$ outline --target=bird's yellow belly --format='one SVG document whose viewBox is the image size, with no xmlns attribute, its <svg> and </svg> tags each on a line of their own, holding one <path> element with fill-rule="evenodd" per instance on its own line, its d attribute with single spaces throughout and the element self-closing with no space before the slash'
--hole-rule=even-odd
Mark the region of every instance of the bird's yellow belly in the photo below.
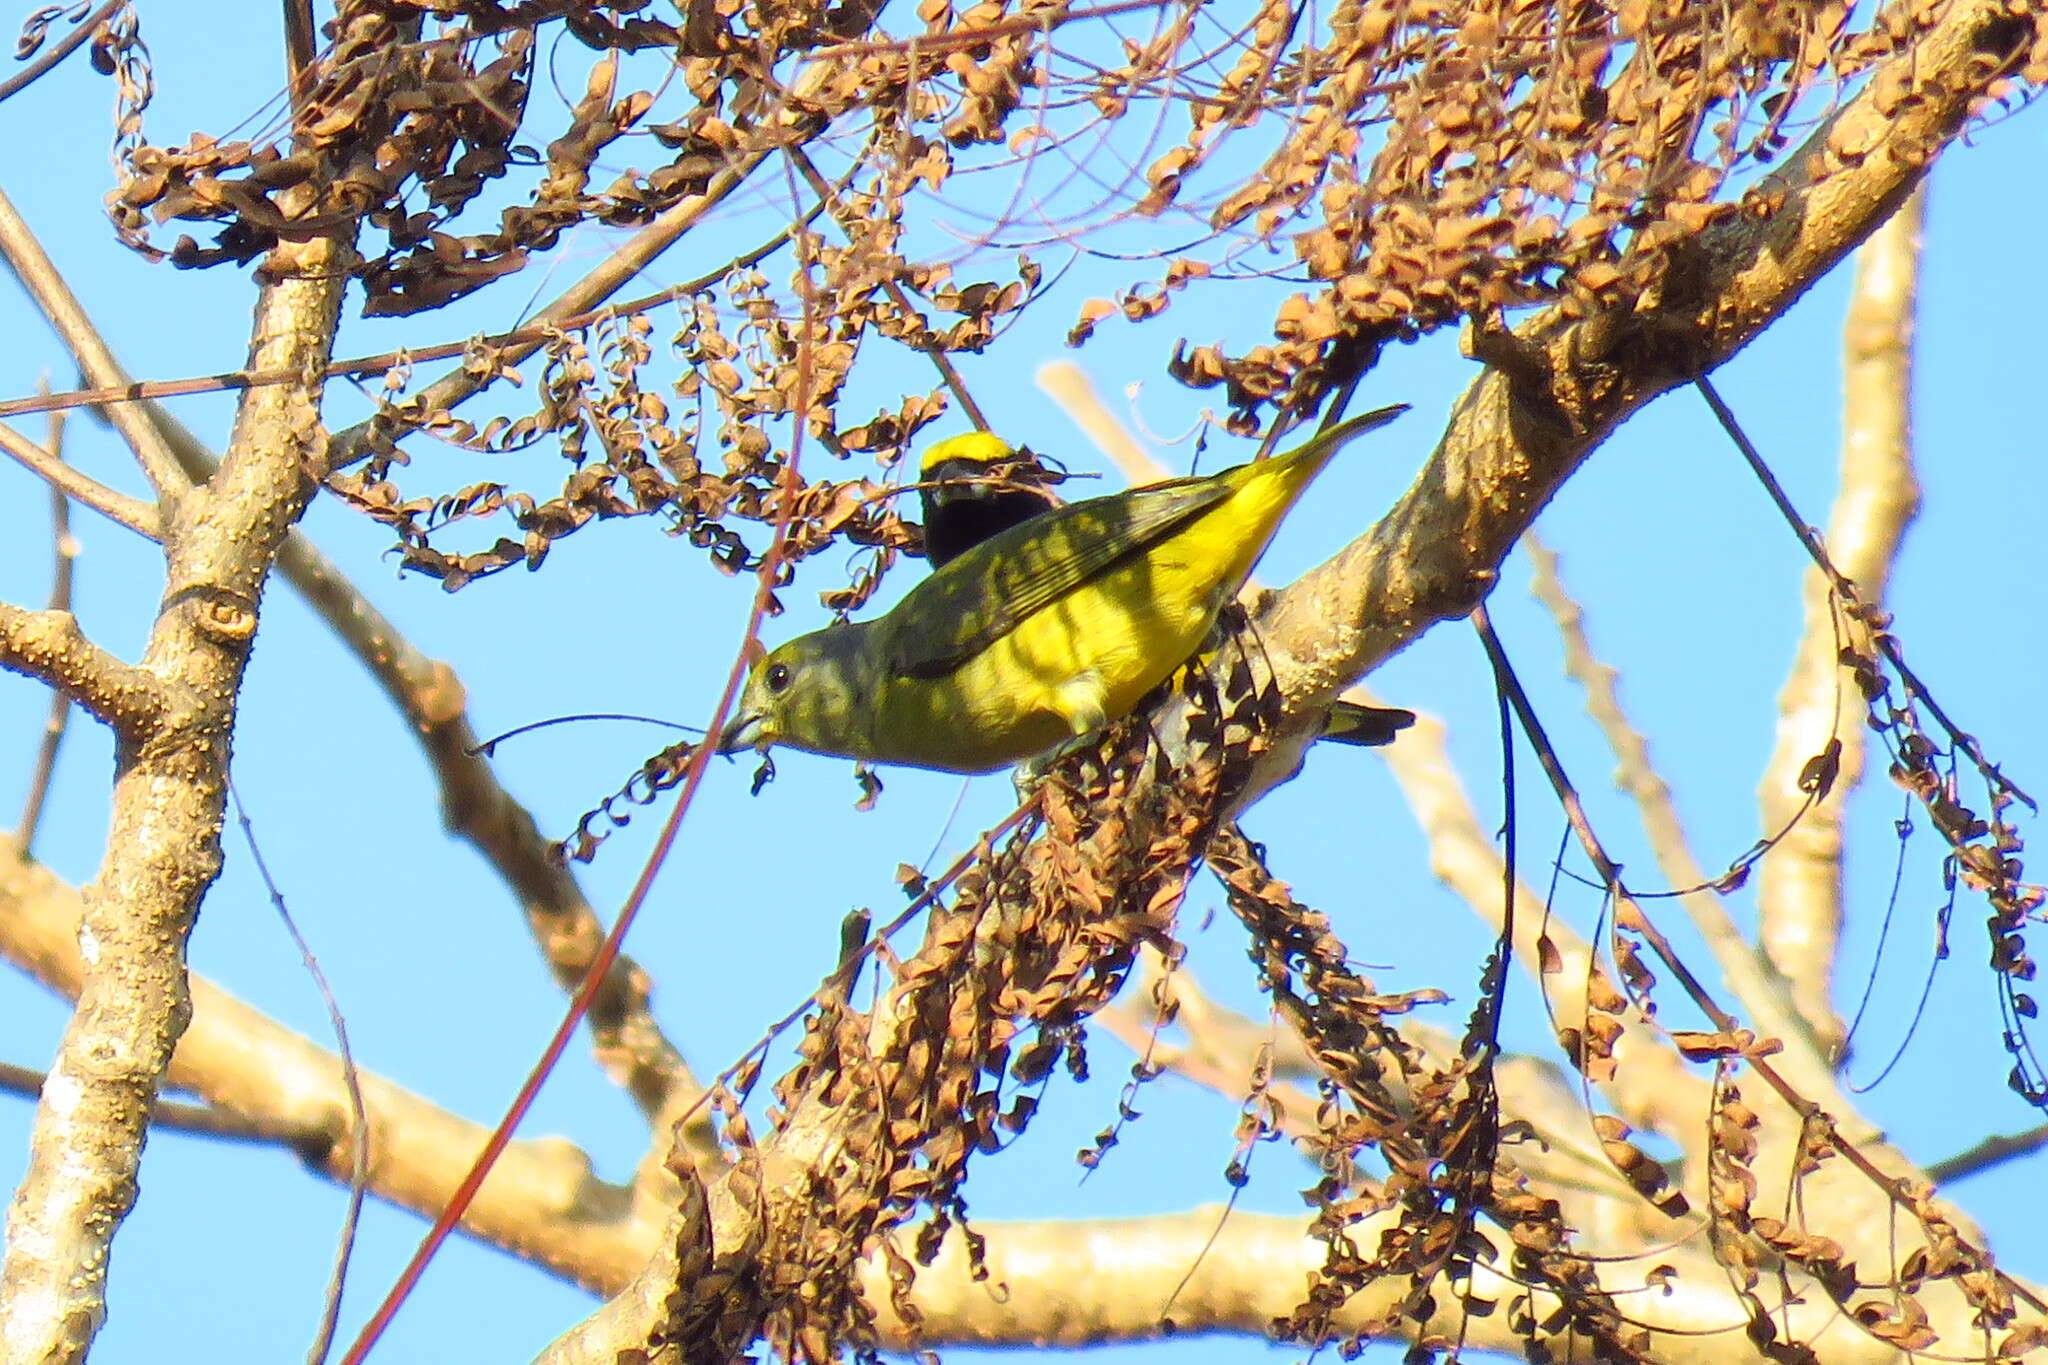
<svg viewBox="0 0 2048 1365">
<path fill-rule="evenodd" d="M 1113 720 L 1123 715 L 1200 648 L 1221 605 L 1219 589 L 1242 581 L 1225 550 L 1222 563 L 1178 542 L 1203 528 L 1198 525 L 1034 614 L 944 679 L 893 679 L 881 707 L 889 716 L 877 730 L 918 748 L 921 758 L 877 753 L 877 760 L 932 763 L 922 744 L 935 734 L 947 736 L 947 767 L 960 771 L 987 771 L 1019 762 L 1068 738 L 1075 732 L 1075 697 L 1099 697 L 1102 717 Z"/>
</svg>

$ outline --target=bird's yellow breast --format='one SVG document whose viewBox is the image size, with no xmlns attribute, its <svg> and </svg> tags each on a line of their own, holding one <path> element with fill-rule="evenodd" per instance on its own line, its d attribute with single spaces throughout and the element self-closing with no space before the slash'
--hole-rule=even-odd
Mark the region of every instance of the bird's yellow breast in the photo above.
<svg viewBox="0 0 2048 1365">
<path fill-rule="evenodd" d="M 892 677 L 876 700 L 873 734 L 878 751 L 904 746 L 905 753 L 876 752 L 877 760 L 917 762 L 930 767 L 932 737 L 946 736 L 946 767 L 977 772 L 1004 766 L 1059 743 L 1074 733 L 1069 685 L 1091 674 L 1107 717 L 1121 716 L 1200 649 L 1222 606 L 1234 595 L 1317 464 L 1270 461 L 1245 467 L 1238 490 L 1176 533 L 1100 574 L 1036 612 L 957 668 L 938 678 Z"/>
</svg>

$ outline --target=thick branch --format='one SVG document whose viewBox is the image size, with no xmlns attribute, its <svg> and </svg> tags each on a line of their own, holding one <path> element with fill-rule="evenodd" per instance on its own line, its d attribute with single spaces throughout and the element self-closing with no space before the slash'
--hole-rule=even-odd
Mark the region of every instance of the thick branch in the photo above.
<svg viewBox="0 0 2048 1365">
<path fill-rule="evenodd" d="M 229 740 L 263 583 L 276 549 L 310 497 L 323 442 L 311 386 L 325 363 L 348 265 L 346 248 L 317 238 L 273 252 L 250 355 L 256 366 L 296 369 L 309 381 L 250 393 L 241 406 L 227 456 L 213 484 L 166 501 L 166 592 L 141 665 L 175 701 L 142 744 L 121 748 L 106 852 L 79 929 L 87 966 L 77 1003 L 38 1103 L 27 1170 L 8 1212 L 5 1258 L 0 1263 L 0 1358 L 43 1361 L 81 1360 L 105 1315 L 105 1278 L 112 1238 L 136 1197 L 135 1178 L 152 1103 L 191 1008 L 183 951 L 200 899 L 218 872 Z M 184 481 L 174 464 L 151 473 L 161 489 Z M 153 428 L 138 450 L 164 450 Z"/>
<path fill-rule="evenodd" d="M 1289 704 L 1311 711 L 1439 620 L 1464 615 L 1491 586 L 1501 561 L 1561 484 L 1618 424 L 1654 397 L 1724 362 L 1779 316 L 1903 202 L 1938 151 L 1961 131 L 1976 102 L 2014 61 L 2015 30 L 2006 0 L 1973 0 L 1950 7 L 1922 39 L 1872 73 L 1860 92 L 1753 192 L 1752 204 L 1777 206 L 1766 215 L 1740 214 L 1708 229 L 1670 273 L 1690 291 L 1667 299 L 1657 315 L 1606 315 L 1580 321 L 1553 308 L 1508 334 L 1481 334 L 1474 347 L 1496 363 L 1463 397 L 1436 449 L 1403 499 L 1370 532 L 1278 595 L 1261 616 L 1261 629 Z"/>
<path fill-rule="evenodd" d="M 168 1082 L 270 1131 L 299 1135 L 289 1143 L 318 1171 L 337 1183 L 348 1182 L 353 1160 L 348 1100 L 338 1057 L 204 979 L 192 978 L 192 1019 L 171 1060 Z M 647 1258 L 656 1227 L 631 1225 L 625 1191 L 595 1179 L 588 1158 L 567 1141 L 540 1139 L 512 1143 L 484 1186 L 465 1223 L 471 1234 L 592 1289 L 616 1288 Z M 372 1138 L 371 1189 L 379 1198 L 429 1217 L 443 1206 L 487 1137 L 487 1131 L 374 1074 L 360 1074 Z M 39 865 L 22 861 L 14 844 L 0 837 L 0 954 L 56 992 L 75 997 L 85 978 L 77 940 L 83 897 Z"/>
<path fill-rule="evenodd" d="M 133 667 L 92 643 L 79 628 L 75 617 L 68 611 L 29 611 L 0 601 L 0 665 L 44 682 L 66 695 L 132 744 L 161 722 L 167 702 L 167 689 L 160 678 L 147 670 Z"/>
<path fill-rule="evenodd" d="M 871 1261 L 864 1272 L 868 1301 L 878 1307 L 885 1348 L 954 1344 L 1075 1346 L 1162 1337 L 1161 1311 L 1171 1297 L 1174 1330 L 1263 1336 L 1271 1319 L 1292 1310 L 1325 1249 L 1303 1235 L 1304 1219 L 1205 1209 L 1155 1218 L 975 1225 L 989 1240 L 990 1280 L 975 1282 L 957 1243 L 949 1240 L 935 1265 L 918 1273 L 911 1297 L 922 1319 L 915 1334 L 891 1311 L 885 1274 Z M 486 1183 L 464 1226 L 475 1236 L 604 1294 L 620 1291 L 650 1262 L 673 1258 L 661 1228 L 630 1213 L 626 1191 L 594 1179 L 587 1158 L 566 1140 L 514 1142 Z M 172 1061 L 171 1082 L 259 1124 L 303 1136 L 291 1144 L 330 1179 L 345 1181 L 349 1168 L 347 1103 L 337 1057 L 197 977 L 192 1022 Z M 440 1208 L 484 1136 L 483 1130 L 372 1074 L 361 1077 L 376 1147 L 370 1179 L 377 1196 L 421 1212 Z M 57 990 L 75 991 L 83 975 L 75 938 L 82 898 L 0 839 L 0 952 Z M 1650 1260 L 1678 1268 L 1672 1288 L 1624 1295 L 1627 1312 L 1672 1331 L 1713 1331 L 1741 1321 L 1741 1309 L 1721 1288 L 1726 1278 L 1698 1241 L 1611 1269 L 1617 1292 L 1639 1287 Z M 1795 1330 L 1813 1327 L 1826 1365 L 1890 1361 L 1814 1296 L 1795 1310 Z M 1659 1358 L 1679 1365 L 1752 1359 L 1738 1332 L 1698 1339 L 1658 1339 Z M 546 1361 L 605 1359 L 573 1351 L 591 1344 L 600 1316 L 552 1349 Z M 1473 1344 L 1518 1349 L 1493 1319 L 1475 1319 Z M 1354 1301 L 1339 1323 L 1360 1326 L 1387 1307 L 1376 1298 Z M 1582 1360 L 1585 1344 L 1560 1335 L 1547 1341 L 1554 1350 Z M 1484 1297 L 1508 1297 L 1505 1287 L 1480 1285 Z M 1378 1233 L 1370 1223 L 1356 1232 L 1365 1245 Z M 1874 1221 L 1868 1233 L 1881 1244 L 1885 1228 Z M 1389 1281 L 1382 1293 L 1401 1293 L 1406 1283 Z"/>
<path fill-rule="evenodd" d="M 1323 1244 L 1304 1236 L 1300 1217 L 1229 1212 L 1217 1206 L 1157 1217 L 975 1225 L 986 1241 L 987 1279 L 975 1279 L 959 1237 L 948 1238 L 933 1266 L 918 1270 L 910 1298 L 919 1316 L 914 1328 L 892 1310 L 887 1275 L 873 1259 L 865 1267 L 865 1295 L 878 1310 L 880 1347 L 897 1352 L 959 1345 L 1075 1348 L 1203 1333 L 1265 1337 L 1301 1304 L 1327 1252 Z M 1720 1365 L 1764 1359 L 1743 1338 L 1744 1314 L 1722 1271 L 1698 1243 L 1607 1266 L 1601 1278 L 1652 1334 L 1649 1351 L 1666 1365 Z M 1525 1293 L 1483 1262 L 1474 1267 L 1471 1296 L 1503 1306 L 1483 1317 L 1466 1313 L 1459 1295 L 1437 1295 L 1437 1311 L 1419 1325 L 1400 1311 L 1411 1284 L 1405 1276 L 1386 1276 L 1337 1311 L 1332 1329 L 1413 1341 L 1425 1336 L 1460 1338 L 1470 1347 L 1522 1356 L 1533 1338 L 1558 1362 L 1597 1360 L 1593 1341 L 1568 1329 L 1552 1295 L 1534 1292 L 1527 1321 L 1504 1306 Z M 1849 1325 L 1822 1295 L 1812 1294 L 1784 1311 L 1787 1333 L 1813 1343 L 1827 1365 L 1892 1365 L 1893 1350 Z M 658 1308 L 629 1313 L 620 1299 L 542 1352 L 535 1365 L 613 1365 L 631 1341 L 621 1330 L 630 1317 L 659 1317 Z M 1383 1212 L 1348 1229 L 1356 1245 L 1371 1247 L 1399 1218 Z M 691 1358 L 671 1341 L 643 1358 L 651 1365 L 674 1365 Z M 1667 1287 L 1645 1289 L 1645 1271 L 1658 1262 L 1677 1270 Z M 677 1269 L 675 1252 L 665 1248 L 659 1260 Z"/>
</svg>

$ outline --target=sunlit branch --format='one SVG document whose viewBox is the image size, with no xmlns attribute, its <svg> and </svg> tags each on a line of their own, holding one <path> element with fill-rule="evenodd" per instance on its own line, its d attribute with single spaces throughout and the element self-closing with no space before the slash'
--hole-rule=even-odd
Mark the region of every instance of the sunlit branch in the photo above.
<svg viewBox="0 0 2048 1365">
<path fill-rule="evenodd" d="M 8 197 L 0 192 L 0 256 L 45 316 L 75 359 L 87 383 L 102 387 L 122 386 L 130 382 L 71 289 Z M 185 487 L 184 477 L 155 428 L 132 402 L 116 402 L 105 405 L 106 415 L 128 445 L 159 498 L 173 497 Z"/>
<path fill-rule="evenodd" d="M 105 1318 L 110 1244 L 137 1196 L 136 1177 L 149 1114 L 190 1008 L 184 952 L 200 899 L 219 871 L 227 749 L 262 586 L 276 548 L 314 490 L 305 472 L 319 432 L 311 394 L 296 384 L 252 395 L 241 406 L 222 468 L 209 486 L 191 489 L 140 411 L 116 419 L 149 431 L 132 439 L 169 505 L 192 514 L 166 528 L 167 591 L 136 674 L 151 683 L 148 743 L 133 743 L 141 727 L 131 726 L 120 749 L 106 847 L 78 932 L 93 950 L 34 1116 L 27 1167 L 9 1208 L 5 1257 L 0 1262 L 0 1353 L 35 1359 L 82 1359 Z M 258 297 L 250 350 L 259 363 L 317 374 L 333 332 L 348 249 L 330 237 L 278 247 L 269 264 L 278 277 Z M 0 612 L 0 635 L 11 647 L 37 635 L 60 651 L 52 666 L 77 668 L 88 652 L 69 616 L 28 620 L 11 608 Z M 65 339 L 88 349 L 98 341 L 80 318 Z M 105 717 L 107 698 L 73 693 Z M 8 250 L 21 261 L 19 233 Z"/>
<path fill-rule="evenodd" d="M 1859 692 L 1840 660 L 1842 631 L 1859 629 L 1840 613 L 1830 585 L 1816 569 L 1803 580 L 1804 619 L 1797 655 L 1779 695 L 1776 744 L 1758 786 L 1763 826 L 1775 830 L 1805 798 L 1799 787 L 1801 771 L 1832 740 L 1841 744 L 1833 783 L 1763 862 L 1757 894 L 1761 945 L 1792 986 L 1792 1003 L 1833 1050 L 1845 1036 L 1833 997 L 1843 905 L 1844 806 L 1862 775 L 1867 745 Z M 1894 561 L 1920 501 L 1910 434 L 1912 339 L 1924 190 L 1916 193 L 1860 248 L 1844 333 L 1844 424 L 1839 487 L 1825 537 L 1829 555 L 1867 603 L 1882 605 Z"/>
<path fill-rule="evenodd" d="M 1582 608 L 1567 593 L 1558 574 L 1557 556 L 1532 532 L 1523 539 L 1533 567 L 1532 592 L 1550 612 L 1562 638 L 1567 674 L 1585 690 L 1588 713 L 1601 731 L 1617 761 L 1617 785 L 1632 798 L 1664 877 L 1683 892 L 1677 899 L 1714 956 L 1729 989 L 1750 1019 L 1771 1035 L 1807 1051 L 1812 1067 L 1832 1065 L 1806 1017 L 1786 1006 L 1783 981 L 1737 927 L 1693 852 L 1668 786 L 1650 758 L 1648 744 L 1621 707 L 1616 670 L 1593 655 Z M 1784 810 L 1770 830 L 1780 830 L 1797 810 Z"/>
<path fill-rule="evenodd" d="M 31 854 L 72 709 L 70 700 L 61 690 L 53 690 L 15 837 L 24 857 Z M 69 498 L 61 489 L 50 489 L 52 551 L 54 563 L 47 611 L 70 612 L 80 543 L 71 531 Z M 66 417 L 54 413 L 48 421 L 48 450 L 61 459 Z"/>
<path fill-rule="evenodd" d="M 124 527 L 152 540 L 162 541 L 162 534 L 156 508 L 106 486 L 4 425 L 0 425 L 0 449 L 63 495 L 76 500 Z"/>
</svg>

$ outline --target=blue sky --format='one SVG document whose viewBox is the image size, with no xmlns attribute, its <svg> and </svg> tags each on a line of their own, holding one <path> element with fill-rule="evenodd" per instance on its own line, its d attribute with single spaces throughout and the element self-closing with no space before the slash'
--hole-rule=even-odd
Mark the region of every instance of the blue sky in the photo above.
<svg viewBox="0 0 2048 1365">
<path fill-rule="evenodd" d="M 350 657 L 282 590 L 270 596 L 245 698 L 234 773 L 274 872 L 337 990 L 362 1064 L 473 1119 L 494 1120 L 552 1028 L 561 1006 L 518 917 L 474 856 L 443 837 L 423 761 Z M 1926 496 L 1890 601 L 1909 654 L 1945 704 L 2025 786 L 2048 790 L 2048 746 L 2037 708 L 2048 613 L 2036 546 L 2048 492 L 2036 409 L 2048 284 L 2026 251 L 2044 211 L 2042 115 L 2023 110 L 1944 159 L 1934 178 L 1922 299 L 1916 426 Z M 1542 517 L 1552 544 L 1709 866 L 1721 866 L 1758 836 L 1754 791 L 1798 624 L 1799 553 L 1695 396 L 1662 399 L 1601 450 Z M 748 764 L 714 768 L 629 947 L 656 977 L 660 1017 L 702 1071 L 715 1071 L 810 990 L 831 964 L 843 913 L 899 905 L 892 874 L 938 842 L 959 778 L 891 771 L 879 809 L 859 815 L 846 764 L 792 754 L 763 796 L 747 796 Z M 752 591 L 646 521 L 597 526 L 560 545 L 541 574 L 508 573 L 455 594 L 397 572 L 377 527 L 323 504 L 307 527 L 421 648 L 456 665 L 484 732 L 563 712 L 620 709 L 700 722 L 711 712 Z M 281 1359 L 302 1351 L 316 1314 L 343 1198 L 288 1157 L 163 1134 L 147 1150 L 143 1200 L 118 1239 L 102 1361 Z M 239 366 L 251 293 L 245 273 L 153 268 L 114 244 L 101 216 L 110 89 L 74 65 L 9 104 L 14 126 L 41 130 L 0 150 L 0 177 L 136 375 L 173 378 Z M 1455 997 L 1439 1018 L 1461 1021 L 1489 939 L 1480 921 L 1431 879 L 1424 846 L 1376 756 L 1328 751 L 1246 817 L 1247 828 L 1390 991 L 1440 985 Z M 980 1168 L 969 1194 L 981 1218 L 1139 1214 L 1221 1201 L 1236 1108 L 1170 1078 L 1147 1087 L 1121 1145 L 1084 1186 L 1072 1153 L 1113 1118 L 1127 1057 L 1102 1038 L 1091 1087 L 1055 1084 L 1025 1141 Z M 1186 431 L 1208 396 L 1177 389 L 1161 364 L 1174 336 L 1250 344 L 1270 309 L 1228 289 L 1191 292 L 1150 325 L 1110 324 L 1078 354 L 1059 344 L 1078 302 L 1121 281 L 1084 263 L 1051 309 L 962 370 L 1000 429 L 1083 470 L 1104 465 L 1027 379 L 1039 361 L 1071 356 L 1154 433 Z M 2039 1120 L 2008 1091 L 1977 906 L 1965 901 L 1924 1017 L 1901 1063 L 1864 1102 L 1897 1143 L 1925 1161 Z M 1837 272 L 1716 379 L 1810 519 L 1825 516 L 1839 428 L 1839 332 L 1847 272 Z M 1416 412 L 1346 453 L 1284 529 L 1260 574 L 1281 583 L 1335 551 L 1405 487 L 1473 368 L 1445 335 L 1389 353 L 1364 397 Z M 524 1359 L 591 1307 L 591 1300 L 498 1252 L 448 1245 L 375 1360 Z M 1865 1079 L 1900 1038 L 1926 965 L 1939 855 L 1924 836 L 1912 847 L 1891 948 L 1873 965 L 1875 924 L 1892 877 L 1894 791 L 1880 782 L 1854 802 L 1845 993 L 1874 971 L 1879 993 L 1854 1074 Z M 146 9 L 161 91 L 153 135 L 228 130 L 270 98 L 279 66 L 274 34 L 219 22 L 212 7 L 173 0 Z M 190 953 L 196 970 L 319 1038 L 325 1015 L 234 836 L 227 873 L 207 901 Z M 1495 617 L 1618 857 L 1649 868 L 1625 804 L 1604 786 L 1611 764 L 1558 672 L 1558 648 L 1516 555 L 1494 600 Z M 1498 817 L 1491 685 L 1469 629 L 1437 629 L 1372 679 L 1387 698 L 1439 714 L 1485 819 Z M 549 829 L 565 831 L 663 739 L 657 732 L 589 725 L 551 731 L 504 749 L 499 771 Z M 80 511 L 79 614 L 101 642 L 132 657 L 145 636 L 160 577 L 153 548 Z M 630 1106 L 574 1048 L 523 1131 L 572 1137 L 614 1178 L 628 1173 L 646 1138 Z M 111 749 L 81 722 L 71 735 L 38 852 L 76 883 L 98 859 Z M 2035 1156 L 1955 1186 L 2013 1270 L 2048 1276 L 2048 1187 Z M 47 589 L 44 502 L 32 480 L 0 466 L 0 599 L 39 603 Z M 340 350 L 353 355 L 510 324 L 529 287 L 407 324 L 350 322 Z M 65 1012 L 29 981 L 0 976 L 0 1057 L 36 1066 L 48 1060 Z M 45 700 L 39 687 L 0 674 L 0 821 L 12 824 Z M 0 389 L 71 382 L 63 353 L 8 284 Z M 359 1251 L 347 1317 L 360 1321 L 420 1234 L 414 1218 L 373 1206 Z M 1234 925 L 1189 917 L 1194 970 L 1227 1003 L 1257 1008 Z M 544 451 L 514 463 L 435 451 L 407 477 L 418 490 L 502 477 L 542 488 L 559 470 Z M 585 878 L 594 904 L 617 906 L 653 833 L 645 818 L 611 843 Z M 68 447 L 82 467 L 133 492 L 140 486 L 109 431 L 80 420 Z M 1247 1207 L 1295 1209 L 1306 1169 L 1262 1151 Z M 1005 780 L 977 780 L 943 847 L 956 850 L 1010 805 Z M 31 1106 L 0 1096 L 0 1176 L 18 1171 Z M 1533 784 L 1523 793 L 1524 848 L 1549 847 L 1559 824 Z M 229 401 L 179 400 L 176 412 L 211 441 L 225 437 Z M 1242 1358 L 1244 1342 L 1179 1343 L 1116 1357 Z M 771 641 L 821 620 L 801 582 Z M 599 256 L 612 239 L 584 232 L 566 244 L 564 272 Z M 648 289 L 698 273 L 695 257 L 658 263 Z M 1559 912 L 1585 926 L 1595 897 L 1567 888 Z M 1521 980 L 1515 1018 L 1537 1017 Z M 840 561 L 814 560 L 824 587 Z"/>
</svg>

